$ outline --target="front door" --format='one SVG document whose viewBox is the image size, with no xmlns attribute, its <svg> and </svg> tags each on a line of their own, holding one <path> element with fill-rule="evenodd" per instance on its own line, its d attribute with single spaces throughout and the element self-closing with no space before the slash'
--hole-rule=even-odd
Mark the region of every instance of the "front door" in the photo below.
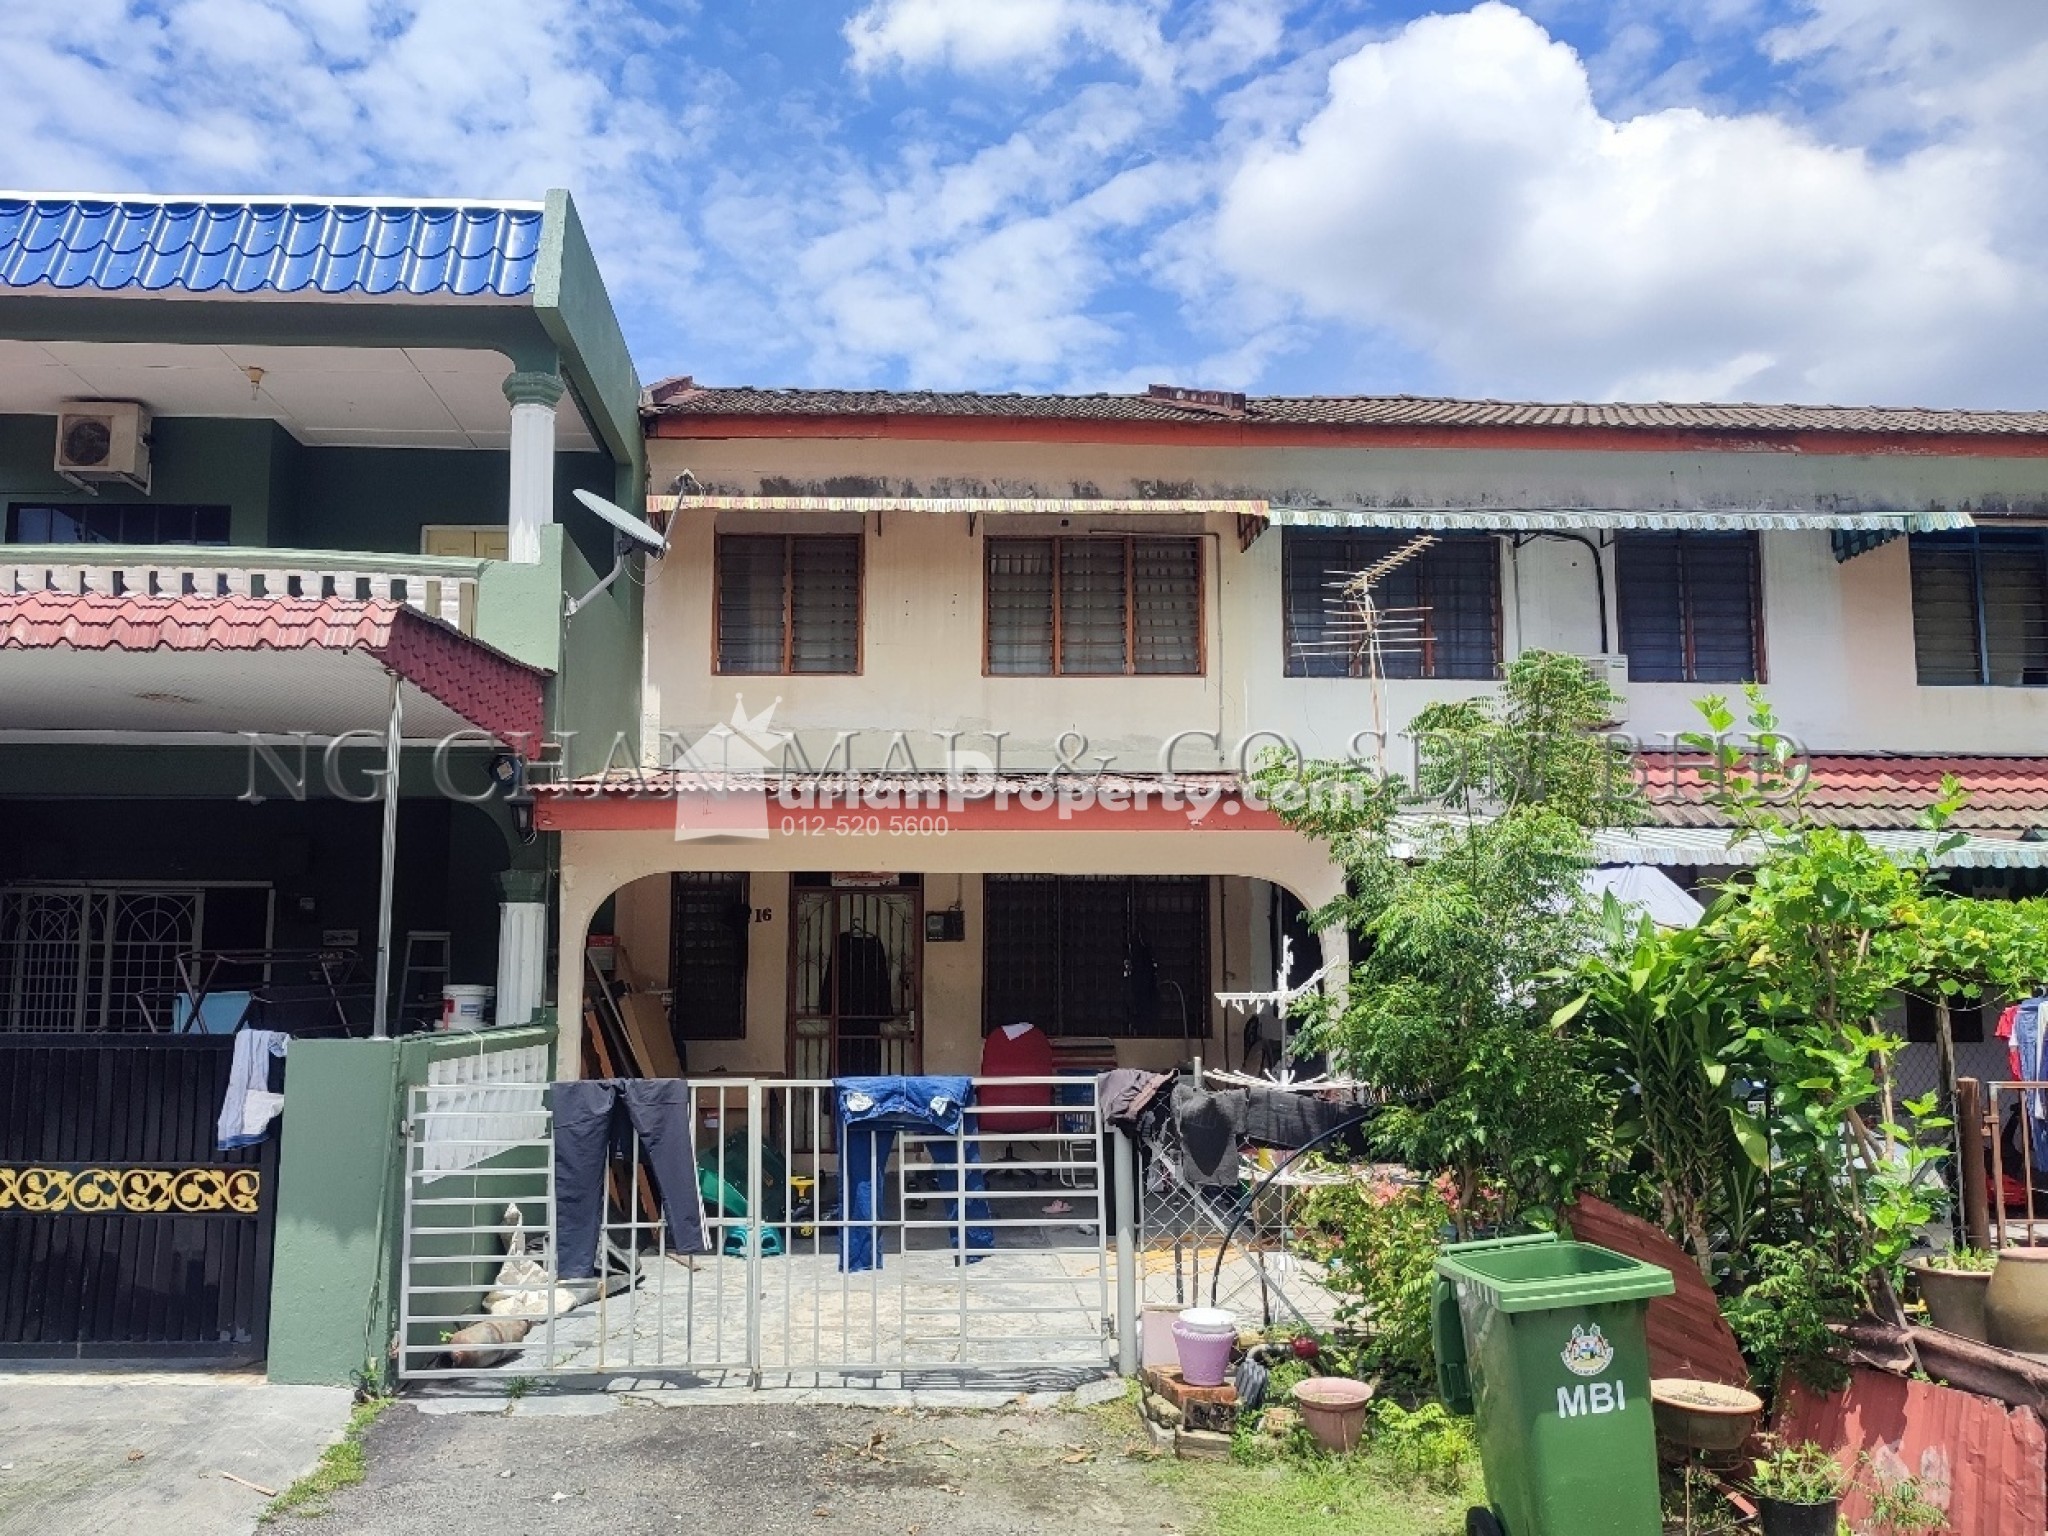
<svg viewBox="0 0 2048 1536">
<path fill-rule="evenodd" d="M 913 887 L 865 888 L 812 887 L 798 884 L 793 891 L 789 1072 L 796 1079 L 826 1079 L 844 1076 L 912 1074 L 921 1071 L 921 892 Z"/>
</svg>

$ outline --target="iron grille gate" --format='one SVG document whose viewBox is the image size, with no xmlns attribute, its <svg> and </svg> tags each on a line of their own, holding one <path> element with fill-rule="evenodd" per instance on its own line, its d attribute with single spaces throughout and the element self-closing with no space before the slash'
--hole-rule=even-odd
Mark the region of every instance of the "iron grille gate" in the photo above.
<svg viewBox="0 0 2048 1536">
<path fill-rule="evenodd" d="M 215 1036 L 0 1035 L 0 1357 L 201 1357 L 252 1361 L 264 1355 L 269 1315 L 277 1140 L 236 1152 L 215 1151 L 216 1123 L 229 1075 L 233 1041 Z"/>
<path fill-rule="evenodd" d="M 555 1262 L 555 1175 L 548 1085 L 497 1085 L 482 1104 L 471 1089 L 414 1088 L 409 1108 L 398 1374 L 412 1380 L 495 1374 L 664 1376 L 725 1385 L 1029 1384 L 1094 1376 L 1107 1365 L 1110 1318 L 1103 1143 L 1091 1079 L 1028 1079 L 1060 1096 L 1053 1132 L 1030 1135 L 980 1129 L 973 1109 L 958 1136 L 901 1133 L 881 1168 L 875 1219 L 851 1223 L 838 1214 L 839 1159 L 826 1133 L 834 1111 L 830 1081 L 723 1080 L 691 1085 L 708 1253 L 688 1258 L 670 1251 L 636 1137 L 608 1169 L 608 1214 L 594 1280 L 562 1281 Z M 971 1147 L 987 1158 L 989 1219 L 949 1208 L 947 1179 Z M 859 1273 L 840 1269 L 842 1241 L 866 1234 L 882 1262 Z M 476 1354 L 457 1333 L 475 1323 L 499 1324 Z M 971 1247 L 968 1226 L 993 1229 L 993 1249 Z"/>
</svg>

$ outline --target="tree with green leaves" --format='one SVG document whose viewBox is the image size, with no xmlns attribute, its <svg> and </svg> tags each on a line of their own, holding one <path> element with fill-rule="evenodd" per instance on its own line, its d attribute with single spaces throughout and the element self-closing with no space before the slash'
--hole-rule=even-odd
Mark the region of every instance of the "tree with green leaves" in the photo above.
<svg viewBox="0 0 2048 1536">
<path fill-rule="evenodd" d="M 1576 1189 L 1582 1170 L 1600 1159 L 1607 1117 L 1598 1082 L 1552 1015 L 1560 974 L 1590 942 L 1596 917 L 1581 888 L 1591 857 L 1590 829 L 1634 819 L 1636 799 L 1628 754 L 1602 734 L 1619 702 L 1579 657 L 1529 651 L 1508 666 L 1498 695 L 1430 706 L 1412 722 L 1416 767 L 1412 785 L 1357 762 L 1265 763 L 1256 781 L 1260 794 L 1294 827 L 1327 843 L 1347 877 L 1347 894 L 1310 916 L 1317 928 L 1339 923 L 1353 933 L 1358 949 L 1342 1003 L 1312 1002 L 1307 1043 L 1329 1052 L 1335 1065 L 1389 1094 L 1373 1132 L 1382 1151 L 1419 1169 L 1453 1174 L 1460 1227 L 1549 1207 Z"/>
</svg>

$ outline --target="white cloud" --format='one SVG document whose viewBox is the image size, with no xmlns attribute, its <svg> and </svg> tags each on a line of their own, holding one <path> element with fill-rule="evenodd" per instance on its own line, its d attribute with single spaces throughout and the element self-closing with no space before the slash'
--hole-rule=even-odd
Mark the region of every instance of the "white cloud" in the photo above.
<svg viewBox="0 0 2048 1536">
<path fill-rule="evenodd" d="M 1161 33 L 1159 0 L 873 0 L 843 27 L 855 72 L 865 74 L 894 67 L 915 71 L 944 67 L 978 74 L 1015 68 L 1042 75 L 1065 63 L 1075 51 L 1116 57 L 1148 77 L 1161 78 L 1169 71 L 1168 51 Z"/>
<path fill-rule="evenodd" d="M 1226 185 L 1213 226 L 1216 252 L 1245 281 L 1289 295 L 1310 315 L 1388 330 L 1433 357 L 1460 388 L 1602 397 L 1682 389 L 1795 398 L 1964 400 L 2013 386 L 1985 362 L 2019 368 L 2015 335 L 2048 336 L 2035 255 L 2004 249 L 1997 240 L 1998 151 L 1977 141 L 1938 141 L 1887 161 L 1770 115 L 1722 116 L 1682 107 L 1611 121 L 1596 108 L 1582 60 L 1519 11 L 1489 2 L 1466 14 L 1425 18 L 1335 64 L 1321 108 L 1292 135 L 1270 135 L 1247 154 Z"/>
</svg>

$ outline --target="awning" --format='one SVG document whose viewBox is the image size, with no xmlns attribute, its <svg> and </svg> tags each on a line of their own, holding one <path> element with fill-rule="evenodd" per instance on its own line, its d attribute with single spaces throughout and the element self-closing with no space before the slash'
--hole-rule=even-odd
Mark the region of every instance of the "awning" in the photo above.
<svg viewBox="0 0 2048 1536">
<path fill-rule="evenodd" d="M 1592 508 L 1402 507 L 1350 509 L 1273 506 L 1266 515 L 1274 526 L 1314 529 L 1360 529 L 1503 532 L 1673 530 L 1736 531 L 1859 531 L 1890 534 L 1960 530 L 1974 525 L 1967 514 L 1948 511 L 1904 512 L 1836 512 L 1812 510 L 1732 509 L 1654 511 Z"/>
<path fill-rule="evenodd" d="M 390 679 L 399 679 L 407 741 L 433 741 L 475 730 L 532 755 L 544 735 L 544 674 L 398 602 L 329 599 L 37 593 L 0 594 L 0 731 L 18 738 L 47 739 L 87 732 L 121 735 L 236 736 L 249 732 L 330 739 L 353 731 L 383 736 L 390 718 Z"/>
<path fill-rule="evenodd" d="M 1656 827 L 1596 832 L 1594 838 L 1596 859 L 1603 865 L 1636 864 L 1669 867 L 1745 867 L 1758 863 L 1764 847 L 1755 837 L 1737 837 L 1727 828 Z M 1931 857 L 1933 867 L 1973 869 L 2027 869 L 2048 867 L 2048 843 L 1969 834 L 1955 846 Z M 1875 848 L 1901 858 L 1932 852 L 1941 836 L 1921 829 L 1861 829 L 1861 835 Z"/>
<path fill-rule="evenodd" d="M 651 511 L 666 512 L 697 510 L 860 513 L 900 511 L 952 514 L 1041 514 L 1067 516 L 1122 514 L 1216 514 L 1250 517 L 1265 517 L 1268 504 L 1262 500 L 1236 499 L 1115 498 L 893 497 L 713 494 L 649 495 L 647 505 Z"/>
</svg>

